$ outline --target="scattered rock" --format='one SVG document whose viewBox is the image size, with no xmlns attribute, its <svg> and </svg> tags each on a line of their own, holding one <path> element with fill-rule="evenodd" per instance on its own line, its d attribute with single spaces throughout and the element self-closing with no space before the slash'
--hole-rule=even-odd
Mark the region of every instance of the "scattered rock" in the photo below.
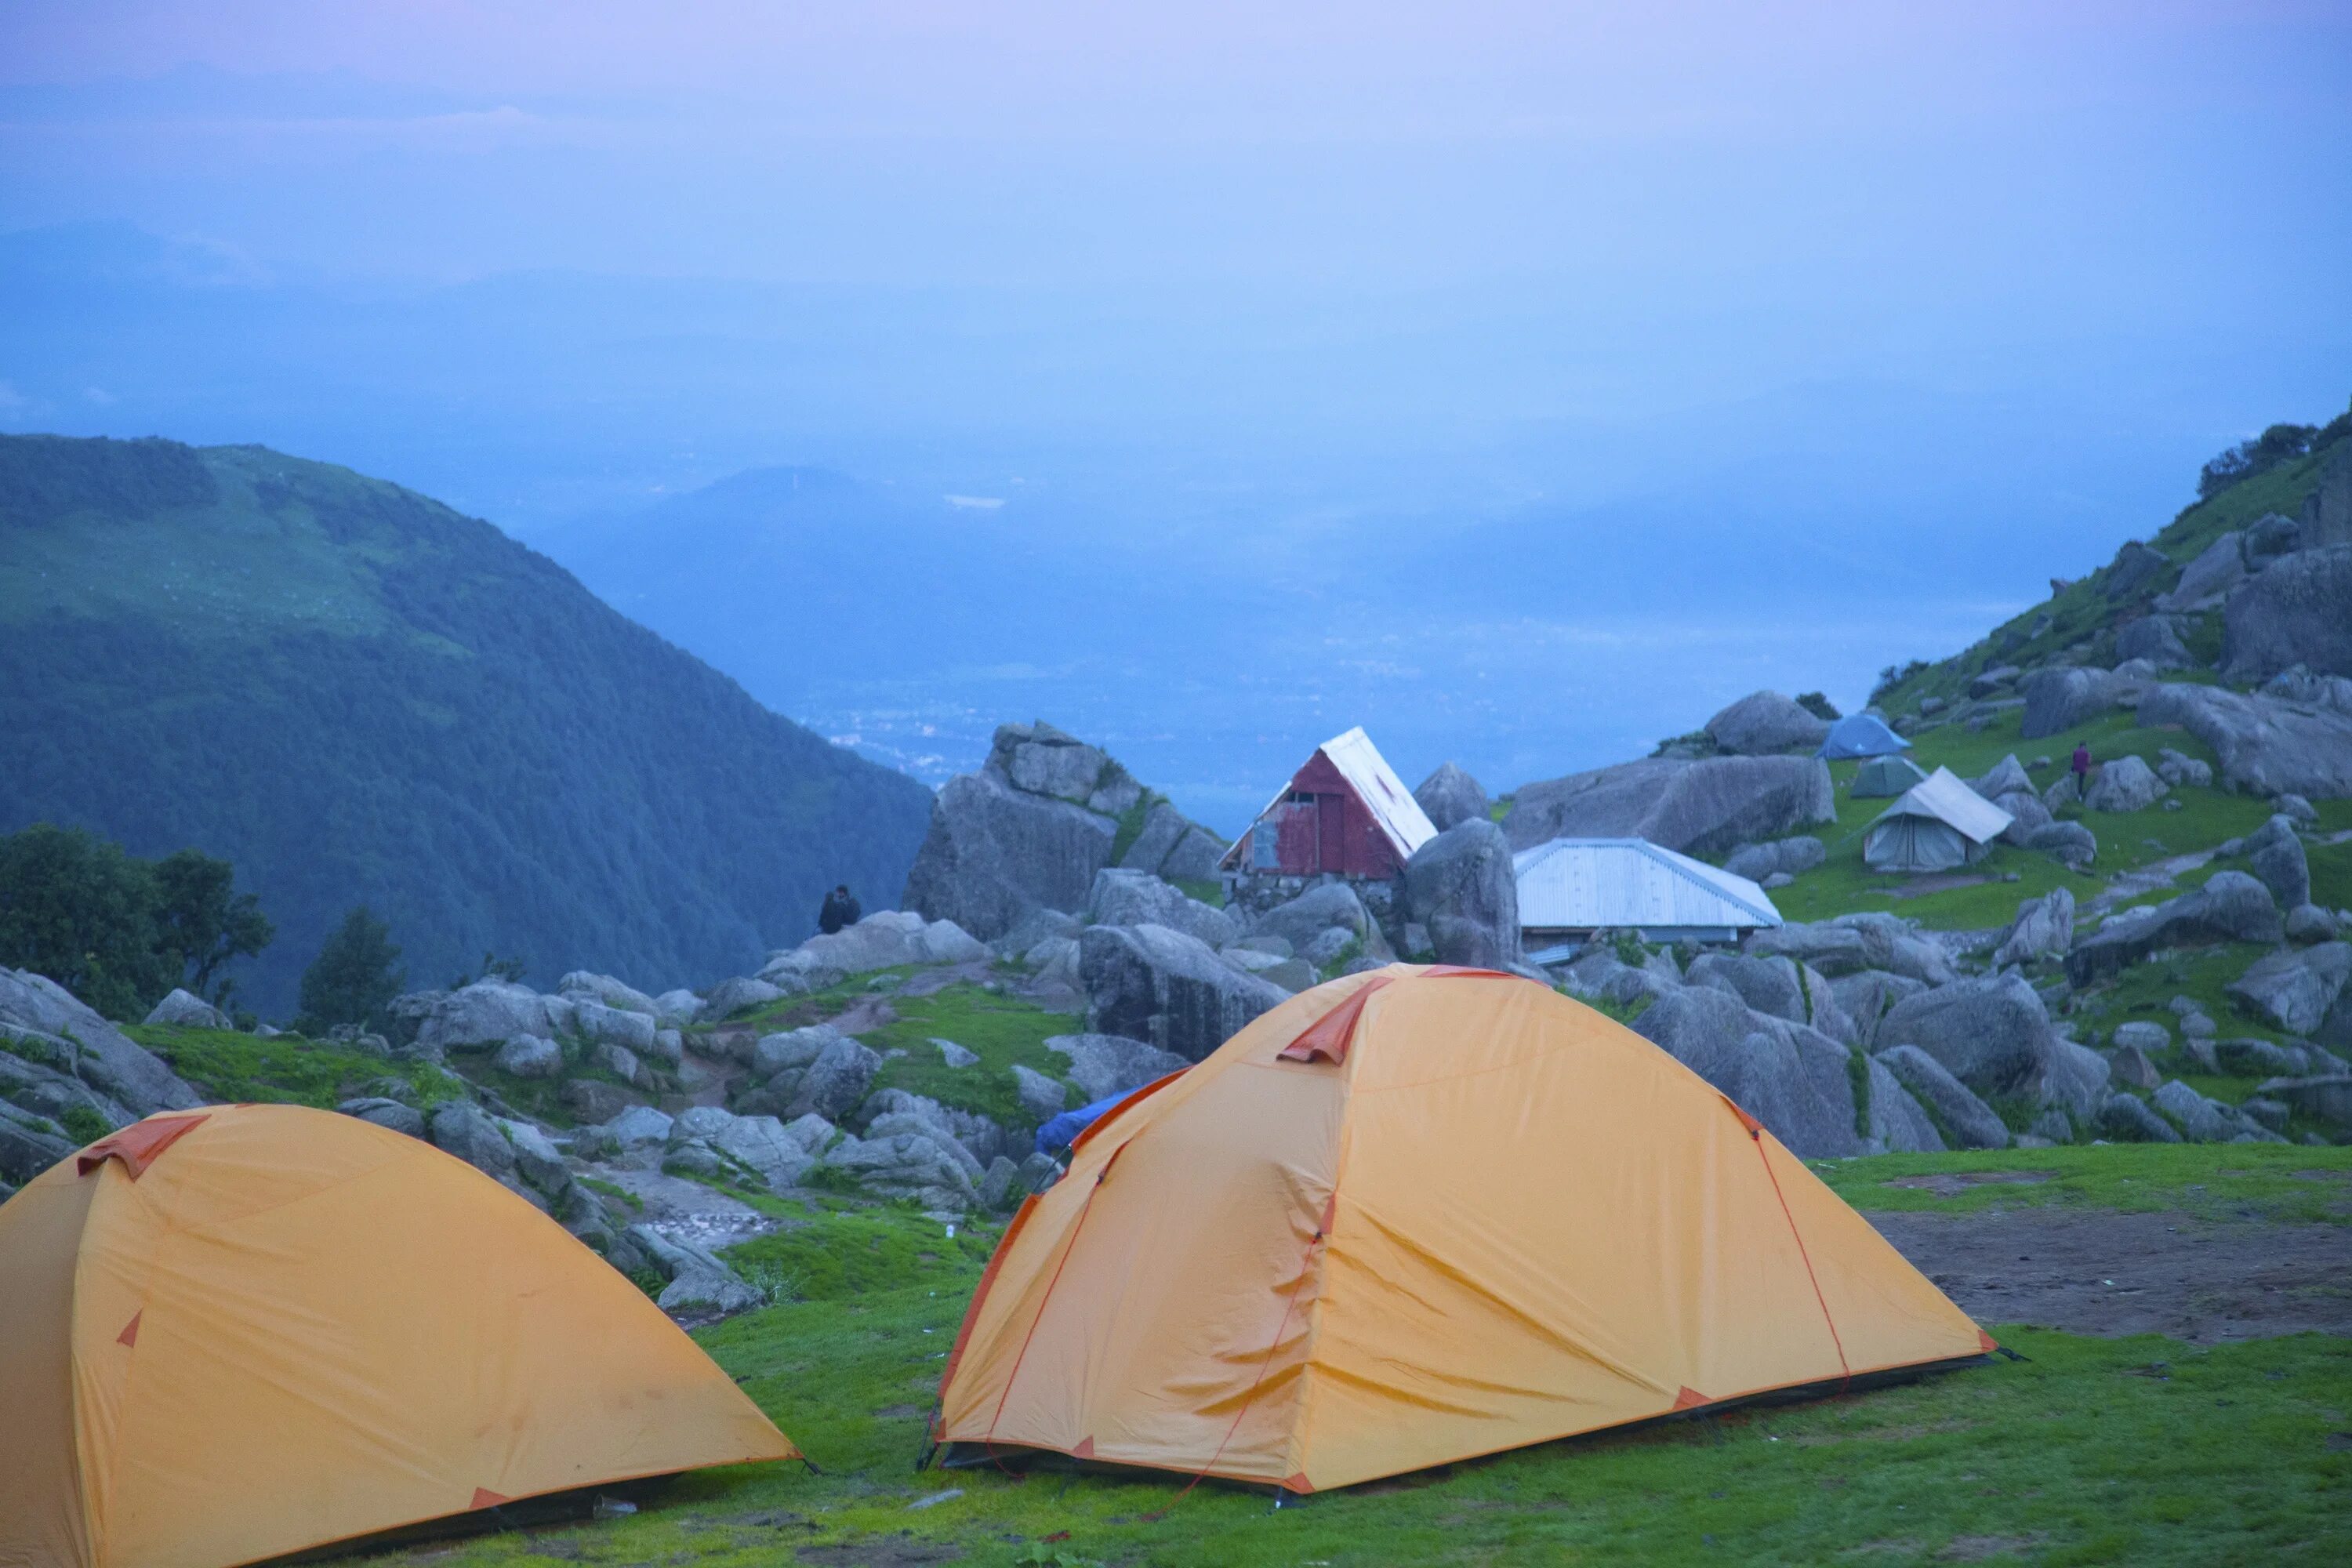
<svg viewBox="0 0 2352 1568">
<path fill-rule="evenodd" d="M 1634 1022 L 1633 1028 L 1702 1077 L 1759 1121 L 1793 1152 L 1806 1158 L 1841 1157 L 1864 1152 L 1864 1141 L 1856 1130 L 1849 1050 L 1811 1028 L 1757 1015 L 1728 990 L 1696 984 L 1665 992 Z"/>
<path fill-rule="evenodd" d="M 2179 625 L 2172 616 L 2157 614 L 2131 622 L 2118 631 L 2115 646 L 2118 660 L 2143 660 L 2154 670 L 2186 668 L 2194 663 L 2183 643 Z"/>
<path fill-rule="evenodd" d="M 1191 1061 L 1201 1060 L 1252 1019 L 1286 1000 L 1288 994 L 1265 980 L 1242 973 L 1195 939 L 1170 929 L 1148 924 L 1132 928 L 1097 926 L 1087 928 L 1080 941 L 1079 971 L 1087 997 L 1089 1030 L 1137 1038 Z"/>
<path fill-rule="evenodd" d="M 2000 763 L 1984 775 L 1970 782 L 1969 787 L 1986 800 L 1997 802 L 2004 795 L 2021 792 L 2032 795 L 2035 788 L 2027 772 L 2013 752 L 2004 756 Z"/>
<path fill-rule="evenodd" d="M 2126 1045 L 2115 1051 L 2109 1058 L 2109 1067 L 2115 1081 L 2130 1088 L 2153 1090 L 2161 1080 L 2161 1074 L 2145 1050 L 2137 1045 Z"/>
<path fill-rule="evenodd" d="M 0 968 L 0 1037 L 12 1042 L 12 1052 L 0 1052 L 0 1063 L 23 1062 L 8 1071 L 36 1077 L 26 1069 L 38 1066 L 48 1075 L 39 1080 L 66 1094 L 83 1089 L 106 1107 L 106 1117 L 117 1125 L 163 1110 L 191 1109 L 202 1102 L 197 1093 L 157 1057 L 144 1049 L 55 982 L 29 972 Z"/>
<path fill-rule="evenodd" d="M 1403 873 L 1404 900 L 1412 920 L 1426 927 L 1440 963 L 1507 970 L 1519 965 L 1522 956 L 1516 880 L 1510 847 L 1501 829 L 1488 820 L 1474 819 L 1458 824 L 1425 842 L 1408 860 Z"/>
<path fill-rule="evenodd" d="M 2166 1082 L 2151 1095 L 2151 1106 L 2177 1124 L 2187 1141 L 2200 1142 L 2226 1142 L 2237 1133 L 2236 1117 L 2176 1079 Z"/>
<path fill-rule="evenodd" d="M 2332 912 L 2315 904 L 2304 903 L 2290 910 L 2284 918 L 2284 932 L 2289 941 L 2301 943 L 2331 942 L 2339 934 L 2340 923 Z"/>
<path fill-rule="evenodd" d="M 2159 749 L 2156 771 L 2160 778 L 2176 786 L 2210 787 L 2214 777 L 2210 764 L 2168 747 Z"/>
<path fill-rule="evenodd" d="M 701 1015 L 709 1019 L 725 1019 L 784 999 L 785 992 L 775 984 L 752 977 L 735 977 L 721 982 L 711 989 L 704 1002 Z"/>
<path fill-rule="evenodd" d="M 2242 551 L 2242 532 L 2233 530 L 2220 536 L 2183 570 L 2179 582 L 2171 593 L 2157 598 L 2157 608 L 2170 613 L 2197 612 L 2220 605 L 2224 595 L 2247 575 Z"/>
<path fill-rule="evenodd" d="M 2172 1037 L 2162 1024 L 2151 1021 L 2131 1021 L 2116 1026 L 2112 1037 L 2116 1047 L 2135 1047 L 2147 1052 L 2160 1052 L 2169 1049 Z"/>
<path fill-rule="evenodd" d="M 865 1100 L 883 1059 L 875 1051 L 829 1026 L 820 1025 L 763 1037 L 753 1047 L 751 1075 L 757 1087 L 736 1097 L 738 1110 L 746 1114 L 768 1114 L 788 1121 L 813 1113 L 838 1122 Z"/>
<path fill-rule="evenodd" d="M 1725 870 L 1760 883 L 1776 875 L 1791 879 L 1822 865 L 1826 858 L 1826 847 L 1818 837 L 1801 835 L 1739 847 L 1725 861 Z"/>
<path fill-rule="evenodd" d="M 1189 1065 L 1184 1058 L 1139 1040 L 1112 1035 L 1086 1034 L 1052 1037 L 1044 1041 L 1046 1048 L 1070 1059 L 1068 1077 L 1077 1085 L 1085 1104 L 1124 1094 Z"/>
<path fill-rule="evenodd" d="M 2138 716 L 2143 726 L 2179 725 L 2210 747 L 2220 760 L 2222 782 L 2228 787 L 2263 796 L 2286 793 L 2330 797 L 2352 795 L 2352 712 L 2260 694 L 2243 694 L 2208 685 L 2168 684 L 2158 687 L 2142 700 Z"/>
<path fill-rule="evenodd" d="M 2011 1142 L 2008 1131 L 1997 1114 L 1931 1056 L 1916 1046 L 1900 1045 L 1877 1053 L 1873 1060 L 1890 1072 L 1949 1133 L 1958 1147 L 1972 1149 L 2003 1148 Z"/>
<path fill-rule="evenodd" d="M 967 1168 L 968 1154 L 929 1132 L 908 1131 L 879 1137 L 847 1138 L 827 1153 L 823 1163 L 852 1177 L 863 1190 L 881 1196 L 912 1198 L 928 1208 L 963 1209 L 979 1202 L 978 1185 Z"/>
<path fill-rule="evenodd" d="M 2168 787 L 2141 758 L 2127 753 L 2100 766 L 2084 795 L 2084 805 L 2106 813 L 2124 813 L 2144 809 L 2168 793 Z"/>
<path fill-rule="evenodd" d="M 1949 955 L 1939 943 L 1920 937 L 1914 927 L 1895 916 L 1874 911 L 1840 917 L 1822 923 L 1792 922 L 1756 931 L 1748 941 L 1745 951 L 1756 956 L 1783 955 L 1799 961 L 1832 978 L 1872 969 L 1900 974 L 1933 985 L 1946 984 L 1958 975 Z"/>
<path fill-rule="evenodd" d="M 1097 873 L 1109 864 L 1122 816 L 1144 800 L 1142 787 L 1101 751 L 1043 722 L 998 729 L 989 757 L 978 773 L 950 779 L 935 802 L 930 828 L 911 871 L 903 902 L 929 918 L 949 920 L 982 941 L 997 940 L 1039 909 L 1075 911 L 1085 907 Z M 1153 807 L 1122 862 L 1126 868 L 1174 878 L 1207 875 L 1224 843 L 1161 804 Z"/>
<path fill-rule="evenodd" d="M 1895 1003 L 1927 989 L 1926 984 L 1916 979 L 1876 970 L 1864 970 L 1830 980 L 1828 984 L 1841 1012 L 1852 1021 L 1857 1041 L 1874 1050 L 1877 1024 Z"/>
<path fill-rule="evenodd" d="M 585 999 L 613 1009 L 658 1017 L 662 1006 L 656 999 L 611 976 L 587 971 L 574 971 L 565 974 L 558 984 L 557 994 L 576 1001 Z"/>
<path fill-rule="evenodd" d="M 2024 963 L 2047 954 L 2063 954 L 2072 945 L 2076 902 L 2071 890 L 2062 886 L 2042 897 L 2021 901 L 2015 919 L 1992 956 L 1996 968 L 2014 963 Z"/>
<path fill-rule="evenodd" d="M 2244 1037 L 2213 1041 L 2212 1051 L 2219 1070 L 2233 1076 L 2257 1078 L 2298 1073 L 2306 1070 L 2306 1061 L 2301 1053 L 2259 1038 Z"/>
<path fill-rule="evenodd" d="M 1378 924 L 1351 887 L 1339 880 L 1307 889 L 1295 898 L 1259 915 L 1251 924 L 1249 935 L 1239 943 L 1286 960 L 1310 947 L 1328 931 L 1337 931 L 1362 944 L 1366 951 L 1386 955 L 1388 949 Z"/>
<path fill-rule="evenodd" d="M 695 1244 L 670 1239 L 646 1224 L 631 1226 L 627 1235 L 668 1282 L 656 1300 L 664 1310 L 677 1313 L 712 1311 L 733 1314 L 764 1305 L 763 1297 L 708 1250 Z"/>
<path fill-rule="evenodd" d="M 1828 733 L 1829 723 L 1790 699 L 1775 691 L 1759 690 L 1732 703 L 1706 721 L 1705 731 L 1723 752 L 1743 755 L 1767 755 L 1801 749 L 1809 752 L 1819 747 Z"/>
<path fill-rule="evenodd" d="M 511 1036 L 499 1047 L 491 1061 L 497 1068 L 514 1077 L 528 1079 L 544 1079 L 557 1076 L 563 1068 L 562 1052 L 554 1041 L 534 1034 L 518 1033 Z"/>
<path fill-rule="evenodd" d="M 1491 802 L 1477 780 L 1450 760 L 1430 773 L 1413 792 L 1414 798 L 1440 832 L 1465 821 L 1490 819 Z"/>
<path fill-rule="evenodd" d="M 1064 1110 L 1066 1102 L 1066 1085 L 1022 1065 L 1015 1064 L 1013 1069 L 1017 1095 L 1024 1109 L 1034 1121 L 1041 1123 Z"/>
<path fill-rule="evenodd" d="M 2117 1142 L 2182 1142 L 2181 1134 L 2161 1118 L 2147 1103 L 2128 1093 L 2117 1091 L 2109 1094 L 2097 1109 L 2093 1119 L 2095 1127 L 2105 1137 Z"/>
<path fill-rule="evenodd" d="M 653 999 L 656 1022 L 664 1026 L 682 1028 L 698 1021 L 703 1010 L 703 1000 L 693 992 L 681 988 L 667 992 Z"/>
<path fill-rule="evenodd" d="M 1107 867 L 1096 876 L 1087 903 L 1087 913 L 1097 923 L 1118 926 L 1154 924 L 1182 932 L 1212 946 L 1222 946 L 1242 934 L 1236 921 L 1228 913 L 1194 899 L 1153 874 Z"/>
<path fill-rule="evenodd" d="M 2352 617 L 2345 607 L 2352 603 L 2352 543 L 2282 554 L 2230 593 L 2223 607 L 2222 672 L 2230 681 L 2257 681 L 2300 664 L 2322 674 L 2352 675 Z"/>
<path fill-rule="evenodd" d="M 2029 831 L 2023 840 L 2023 847 L 2043 853 L 2077 870 L 2086 868 L 2095 860 L 2097 842 L 2095 833 L 2082 823 L 2054 820 Z"/>
<path fill-rule="evenodd" d="M 2311 887 L 2306 853 L 2290 817 L 2279 813 L 2243 840 L 2241 852 L 2248 858 L 2252 873 L 2264 884 L 2280 908 L 2291 910 L 2310 901 Z"/>
<path fill-rule="evenodd" d="M 662 1146 L 668 1142 L 674 1123 L 671 1117 L 650 1106 L 631 1104 L 603 1125 L 609 1138 L 624 1151 Z"/>
<path fill-rule="evenodd" d="M 2024 678 L 2020 689 L 2026 701 L 2019 734 L 2028 740 L 2054 735 L 2074 728 L 2120 705 L 2131 684 L 2108 671 L 2094 668 L 2053 667 L 2036 670 Z"/>
<path fill-rule="evenodd" d="M 2306 948 L 2283 950 L 2262 957 L 2225 990 L 2234 1003 L 2284 1032 L 2299 1036 L 2315 1036 L 2344 997 L 2347 979 L 2352 979 L 2352 942 L 2328 942 Z"/>
<path fill-rule="evenodd" d="M 2067 1100 L 2068 1065 L 2058 1059 L 2057 1043 L 2041 999 L 2024 980 L 2014 974 L 1954 981 L 1896 1003 L 1879 1022 L 1874 1036 L 1883 1049 L 1904 1044 L 1918 1046 L 1980 1097 L 2029 1096 L 2046 1100 Z"/>
<path fill-rule="evenodd" d="M 950 1068 L 964 1068 L 977 1064 L 981 1058 L 973 1052 L 953 1041 L 939 1037 L 931 1037 L 929 1043 L 940 1050 L 944 1064 Z"/>
<path fill-rule="evenodd" d="M 221 1011 L 184 989 L 175 987 L 150 1011 L 144 1021 L 147 1025 L 168 1025 L 184 1027 L 226 1030 L 234 1028 L 232 1021 Z"/>
<path fill-rule="evenodd" d="M 2262 1095 L 2287 1105 L 2296 1113 L 2341 1128 L 2352 1128 L 2352 1073 L 2338 1073 L 2273 1079 L 2261 1085 Z"/>
<path fill-rule="evenodd" d="M 420 1140 L 426 1138 L 426 1121 L 422 1112 L 395 1100 L 384 1097 L 363 1097 L 343 1101 L 337 1108 L 340 1112 Z"/>
<path fill-rule="evenodd" d="M 1640 837 L 1682 853 L 1701 857 L 1724 853 L 1743 843 L 1759 842 L 1835 818 L 1834 799 L 1826 766 L 1814 757 L 1726 756 L 1694 760 L 1650 758 L 1524 786 L 1503 826 L 1513 850 L 1529 848 L 1558 837 Z"/>
<path fill-rule="evenodd" d="M 2109 599 L 2120 600 L 2131 597 L 2169 572 L 2172 564 L 2168 557 L 2147 543 L 2137 541 L 2127 541 L 2105 570 L 2103 591 Z"/>
</svg>

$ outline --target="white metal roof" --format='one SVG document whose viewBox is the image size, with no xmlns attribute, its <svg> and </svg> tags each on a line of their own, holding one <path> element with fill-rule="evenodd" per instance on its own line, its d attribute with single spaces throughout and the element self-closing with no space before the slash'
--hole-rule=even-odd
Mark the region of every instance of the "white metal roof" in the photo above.
<svg viewBox="0 0 2352 1568">
<path fill-rule="evenodd" d="M 1764 890 L 1755 882 L 1640 838 L 1562 837 L 1521 851 L 1514 857 L 1521 926 L 1529 929 L 1754 928 L 1780 926 L 1782 919 Z"/>
<path fill-rule="evenodd" d="M 1901 816 L 1923 816 L 1944 822 L 1973 843 L 1984 844 L 1999 837 L 2015 820 L 2011 814 L 1982 797 L 1946 767 L 1941 766 L 1899 798 L 1874 821 Z"/>
<path fill-rule="evenodd" d="M 1328 760 L 1365 804 L 1401 859 L 1407 858 L 1439 831 L 1360 725 L 1323 743 L 1317 750 Z M 1287 781 L 1259 813 L 1260 817 L 1287 798 L 1291 787 Z M 1228 851 L 1222 864 L 1239 864 L 1238 852 L 1246 842 L 1246 835 Z"/>
</svg>

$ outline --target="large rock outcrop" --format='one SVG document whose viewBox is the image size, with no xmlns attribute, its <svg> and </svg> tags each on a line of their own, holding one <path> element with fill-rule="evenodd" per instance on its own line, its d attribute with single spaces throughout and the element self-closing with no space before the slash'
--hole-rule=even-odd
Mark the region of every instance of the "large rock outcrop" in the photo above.
<svg viewBox="0 0 2352 1568">
<path fill-rule="evenodd" d="M 1888 1070 L 1809 1026 L 1754 1011 L 1728 989 L 1695 985 L 1667 990 L 1634 1023 L 1635 1031 L 1661 1047 L 1755 1118 L 1792 1151 L 1806 1158 L 1838 1157 L 1886 1150 L 1940 1151 L 1944 1143 L 1916 1102 Z M 1857 1116 L 1854 1089 L 1857 1076 L 1868 1085 L 1869 1101 Z"/>
<path fill-rule="evenodd" d="M 1489 818 L 1492 805 L 1486 790 L 1474 776 L 1449 760 L 1432 772 L 1412 792 L 1416 802 L 1441 832 L 1463 821 Z"/>
<path fill-rule="evenodd" d="M 1937 986 L 1950 982 L 1957 973 L 1948 951 L 1899 917 L 1878 911 L 1866 911 L 1817 923 L 1794 922 L 1754 931 L 1745 948 L 1751 956 L 1786 956 L 1832 978 L 1869 971 L 1882 971 Z"/>
<path fill-rule="evenodd" d="M 845 977 L 893 967 L 984 962 L 990 956 L 984 944 L 950 920 L 930 920 L 910 910 L 882 910 L 835 932 L 814 935 L 796 948 L 772 954 L 758 978 L 790 994 L 820 989 Z"/>
<path fill-rule="evenodd" d="M 1202 942 L 1164 927 L 1147 924 L 1134 927 L 1096 926 L 1086 929 L 1080 940 L 1079 972 L 1088 1001 L 1087 1027 L 1093 1033 L 1125 1036 L 1194 1062 L 1202 1059 L 1249 1022 L 1288 998 L 1288 992 L 1226 963 Z"/>
<path fill-rule="evenodd" d="M 2260 881 L 2242 871 L 2217 872 L 2201 888 L 2153 907 L 2126 910 L 2110 917 L 2097 932 L 2074 948 L 2066 958 L 2067 975 L 2074 985 L 2084 986 L 2110 977 L 2159 949 L 2231 942 L 2279 942 L 2283 938 L 2283 921 L 2271 895 Z"/>
<path fill-rule="evenodd" d="M 2332 1014 L 2344 1013 L 2344 1024 L 2352 1025 L 2352 1003 L 2346 1000 L 2347 980 L 2352 980 L 2352 944 L 2338 941 L 2321 943 L 2298 951 L 2281 951 L 2261 958 L 2225 989 L 2231 1001 L 2274 1027 L 2292 1035 L 2324 1037 L 2337 1032 Z"/>
<path fill-rule="evenodd" d="M 2021 721 L 2020 738 L 2030 740 L 2059 734 L 2121 705 L 2126 697 L 2138 689 L 2137 684 L 2111 671 L 2087 668 L 2038 669 L 2025 678 L 2020 689 L 2026 703 Z"/>
<path fill-rule="evenodd" d="M 2352 543 L 2303 550 L 2278 558 L 2231 591 L 2224 605 L 2221 668 L 2226 679 L 2235 681 L 2260 681 L 2300 664 L 2320 674 L 2352 676 Z"/>
<path fill-rule="evenodd" d="M 1510 848 L 1502 831 L 1489 820 L 1475 818 L 1461 822 L 1423 844 L 1406 863 L 1404 880 L 1408 919 L 1425 927 L 1439 963 L 1507 970 L 1519 964 L 1522 955 L 1516 879 Z"/>
<path fill-rule="evenodd" d="M 1829 722 L 1784 695 L 1772 690 L 1759 690 L 1728 705 L 1708 720 L 1703 729 L 1724 752 L 1743 755 L 1769 755 L 1800 749 L 1809 752 L 1819 747 L 1828 733 Z"/>
<path fill-rule="evenodd" d="M 1051 1037 L 1044 1042 L 1046 1048 L 1069 1059 L 1068 1077 L 1076 1084 L 1087 1104 L 1127 1092 L 1190 1065 L 1186 1058 L 1136 1039 L 1101 1033 Z"/>
<path fill-rule="evenodd" d="M 2139 721 L 2147 728 L 2177 723 L 2205 742 L 2221 760 L 2222 783 L 2231 788 L 2265 796 L 2291 793 L 2309 797 L 2352 796 L 2352 713 L 2317 701 L 2300 700 L 2269 691 L 2245 695 L 2217 687 L 2178 683 L 2158 686 L 2140 701 Z"/>
<path fill-rule="evenodd" d="M 1513 850 L 1528 848 L 1559 837 L 1638 837 L 1684 853 L 1706 857 L 1835 819 L 1834 800 L 1827 767 L 1816 758 L 1787 756 L 1727 756 L 1700 759 L 1649 758 L 1528 785 L 1521 789 L 1503 828 Z"/>
<path fill-rule="evenodd" d="M 1097 874 L 1111 862 L 1123 815 L 1144 805 L 1144 788 L 1108 754 L 1044 722 L 1000 727 L 982 769 L 950 780 L 938 794 L 929 829 L 908 881 L 903 905 L 933 920 L 949 920 L 984 942 L 1001 938 L 1038 909 L 1074 913 L 1085 908 Z M 1146 815 L 1142 829 L 1119 862 L 1127 868 L 1170 876 L 1202 876 L 1223 847 L 1222 841 L 1159 802 Z"/>
<path fill-rule="evenodd" d="M 1097 873 L 1087 901 L 1087 913 L 1097 923 L 1109 925 L 1155 924 L 1181 931 L 1213 947 L 1221 947 L 1242 934 L 1237 921 L 1224 910 L 1192 899 L 1177 887 L 1149 872 L 1108 867 Z"/>
<path fill-rule="evenodd" d="M 2096 1054 L 2055 1035 L 2041 998 L 2022 978 L 2013 974 L 1958 981 L 1896 1002 L 1878 1022 L 1874 1039 L 1881 1052 L 1904 1045 L 1917 1047 L 1980 1098 L 2021 1097 L 2065 1105 L 2084 1115 L 2093 1107 L 2092 1093 L 2105 1083 L 2107 1066 Z"/>
<path fill-rule="evenodd" d="M 0 970 L 0 1099 L 19 1106 L 31 1117 L 54 1120 L 77 1104 L 93 1111 L 112 1128 L 159 1110 L 192 1108 L 202 1101 L 198 1093 L 159 1058 L 141 1047 L 55 982 L 29 971 Z M 51 1162 L 9 1178 L 21 1181 Z"/>
</svg>

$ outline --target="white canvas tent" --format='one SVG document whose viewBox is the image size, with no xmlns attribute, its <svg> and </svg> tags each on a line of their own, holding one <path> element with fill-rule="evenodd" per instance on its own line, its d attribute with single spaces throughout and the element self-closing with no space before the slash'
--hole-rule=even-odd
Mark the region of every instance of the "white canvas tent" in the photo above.
<svg viewBox="0 0 2352 1568">
<path fill-rule="evenodd" d="M 1514 857 L 1521 924 L 1530 948 L 1587 935 L 1597 930 L 1635 931 L 1650 941 L 1728 942 L 1750 929 L 1780 926 L 1783 921 L 1766 892 L 1755 882 L 1640 838 L 1589 838 L 1561 837 L 1520 852 Z"/>
<path fill-rule="evenodd" d="M 1947 768 L 1942 767 L 1904 794 L 1869 828 L 1864 843 L 1864 859 L 1873 870 L 1900 872 L 1927 872 L 1950 869 L 1983 858 L 1992 841 L 2014 821 L 2011 814 L 1982 797 Z"/>
</svg>

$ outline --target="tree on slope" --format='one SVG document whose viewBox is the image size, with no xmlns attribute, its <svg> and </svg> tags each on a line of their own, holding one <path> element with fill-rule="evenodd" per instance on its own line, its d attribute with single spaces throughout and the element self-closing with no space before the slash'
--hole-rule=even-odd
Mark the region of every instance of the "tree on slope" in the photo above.
<svg viewBox="0 0 2352 1568">
<path fill-rule="evenodd" d="M 41 823 L 0 839 L 0 965 L 32 971 L 54 981 L 101 1014 L 117 1019 L 137 1017 L 168 991 L 178 968 L 157 946 L 156 889 L 152 866 L 86 830 Z"/>
<path fill-rule="evenodd" d="M 216 976 L 219 969 L 235 957 L 258 954 L 274 939 L 275 927 L 262 913 L 255 893 L 234 894 L 232 863 L 185 848 L 155 863 L 153 871 L 159 944 L 177 957 L 183 986 L 221 1006 L 226 1005 L 234 982 Z"/>
<path fill-rule="evenodd" d="M 300 1027 L 309 1034 L 323 1033 L 340 1026 L 365 1026 L 381 1021 L 385 1008 L 404 985 L 404 972 L 398 966 L 402 950 L 390 940 L 389 927 L 363 905 L 351 909 L 299 982 Z"/>
</svg>

